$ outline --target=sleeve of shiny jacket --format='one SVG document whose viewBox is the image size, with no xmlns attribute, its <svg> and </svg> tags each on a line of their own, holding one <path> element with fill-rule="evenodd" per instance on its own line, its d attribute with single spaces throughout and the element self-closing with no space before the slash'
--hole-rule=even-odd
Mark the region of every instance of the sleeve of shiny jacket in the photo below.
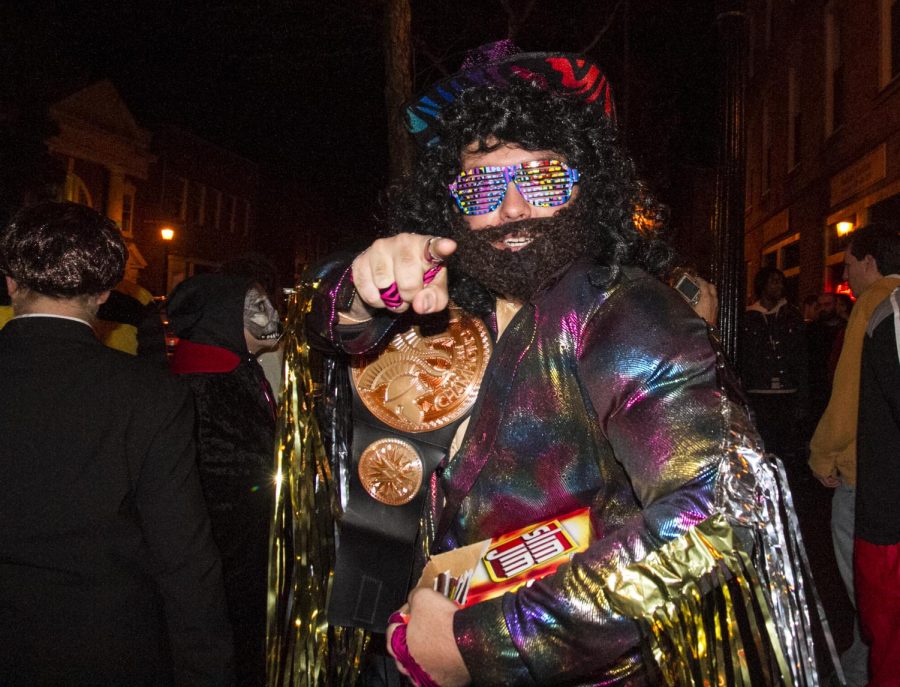
<svg viewBox="0 0 900 687">
<path fill-rule="evenodd" d="M 338 312 L 348 310 L 356 294 L 351 279 L 351 264 L 353 256 L 349 254 L 339 254 L 312 268 L 304 275 L 302 280 L 316 285 L 313 303 L 306 322 L 310 343 L 322 352 L 334 354 L 363 355 L 378 347 L 389 334 L 397 317 L 386 311 L 377 311 L 372 320 L 357 324 L 338 325 Z"/>
<path fill-rule="evenodd" d="M 626 570 L 709 517 L 714 511 L 717 470 L 729 432 L 724 396 L 717 382 L 717 357 L 707 335 L 706 326 L 672 289 L 645 275 L 617 285 L 583 318 L 574 370 L 600 433 L 607 440 L 633 491 L 633 502 L 619 504 L 602 490 L 593 497 L 592 518 L 601 538 L 553 575 L 519 591 L 469 607 L 455 614 L 454 630 L 460 650 L 476 684 L 516 685 L 611 684 L 646 684 L 653 680 L 641 656 L 638 624 L 615 611 L 608 595 Z"/>
</svg>

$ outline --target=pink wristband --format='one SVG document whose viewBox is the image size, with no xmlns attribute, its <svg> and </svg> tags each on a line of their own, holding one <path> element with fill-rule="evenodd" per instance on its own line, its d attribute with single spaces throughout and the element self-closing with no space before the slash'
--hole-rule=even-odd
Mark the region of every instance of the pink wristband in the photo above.
<svg viewBox="0 0 900 687">
<path fill-rule="evenodd" d="M 408 615 L 404 614 L 399 611 L 395 611 L 389 616 L 388 621 L 388 625 L 397 623 L 398 624 L 408 624 Z"/>
<path fill-rule="evenodd" d="M 391 650 L 396 660 L 409 674 L 410 678 L 417 687 L 441 687 L 431 677 L 415 660 L 410 653 L 407 644 L 407 626 L 404 621 L 395 628 L 390 640 Z"/>
</svg>

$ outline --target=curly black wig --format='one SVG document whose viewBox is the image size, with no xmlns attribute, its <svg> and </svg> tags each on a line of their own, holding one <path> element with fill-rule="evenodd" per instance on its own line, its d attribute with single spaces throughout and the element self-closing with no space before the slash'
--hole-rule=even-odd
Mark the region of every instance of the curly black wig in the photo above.
<svg viewBox="0 0 900 687">
<path fill-rule="evenodd" d="M 459 231 L 460 216 L 448 192 L 448 185 L 459 172 L 462 151 L 488 152 L 508 142 L 529 150 L 548 150 L 556 152 L 581 173 L 577 196 L 563 212 L 571 213 L 584 228 L 577 254 L 610 267 L 613 279 L 623 265 L 637 265 L 658 276 L 665 274 L 674 258 L 671 249 L 659 236 L 666 213 L 636 177 L 635 166 L 622 147 L 615 124 L 597 106 L 522 82 L 503 87 L 486 86 L 469 89 L 442 113 L 439 128 L 439 141 L 422 152 L 412 173 L 388 194 L 390 232 L 413 232 L 450 236 Z M 466 276 L 451 276 L 451 295 L 460 303 L 457 292 Z M 637 209 L 647 221 L 637 227 L 634 216 Z"/>
<path fill-rule="evenodd" d="M 114 222 L 85 206 L 67 202 L 45 202 L 21 210 L 13 219 L 0 237 L 0 271 L 13 278 L 21 286 L 40 294 L 56 298 L 68 298 L 98 294 L 111 289 L 122 279 L 127 258 L 127 250 L 119 229 Z"/>
</svg>

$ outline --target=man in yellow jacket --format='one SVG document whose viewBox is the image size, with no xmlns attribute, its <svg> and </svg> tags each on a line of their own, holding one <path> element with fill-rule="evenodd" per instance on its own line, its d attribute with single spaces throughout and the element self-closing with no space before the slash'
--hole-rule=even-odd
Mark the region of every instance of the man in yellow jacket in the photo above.
<svg viewBox="0 0 900 687">
<path fill-rule="evenodd" d="M 828 405 L 811 440 L 809 465 L 817 479 L 825 486 L 835 490 L 832 502 L 832 537 L 838 567 L 851 600 L 855 606 L 853 575 L 853 546 L 857 449 L 857 426 L 862 348 L 868 322 L 874 310 L 900 283 L 900 274 L 882 274 L 878 260 L 890 243 L 897 240 L 897 229 L 881 224 L 872 224 L 856 230 L 844 255 L 844 276 L 857 300 L 850 315 Z M 841 662 L 846 674 L 848 687 L 862 686 L 868 683 L 867 670 L 868 651 L 855 625 L 853 645 L 842 655 Z"/>
<path fill-rule="evenodd" d="M 148 291 L 136 283 L 128 280 L 121 280 L 111 292 L 109 299 L 100 308 L 95 326 L 95 331 L 99 339 L 109 347 L 134 355 L 150 359 L 162 368 L 167 367 L 164 330 L 159 306 Z"/>
</svg>

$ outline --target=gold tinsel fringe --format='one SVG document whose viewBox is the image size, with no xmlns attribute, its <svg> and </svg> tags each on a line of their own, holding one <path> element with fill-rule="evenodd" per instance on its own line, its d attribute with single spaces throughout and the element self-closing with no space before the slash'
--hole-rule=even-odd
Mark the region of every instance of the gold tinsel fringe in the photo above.
<svg viewBox="0 0 900 687">
<path fill-rule="evenodd" d="M 314 412 L 313 398 L 314 384 L 310 371 L 309 348 L 304 329 L 304 319 L 310 309 L 316 284 L 304 284 L 290 297 L 284 345 L 283 392 L 280 403 L 275 462 L 276 496 L 270 543 L 267 639 L 267 684 L 271 687 L 352 687 L 356 683 L 368 640 L 367 634 L 354 628 L 336 628 L 328 626 L 326 614 L 335 560 L 335 525 L 340 509 L 330 467 Z"/>
<path fill-rule="evenodd" d="M 794 683 L 761 583 L 748 556 L 736 544 L 732 530 L 721 516 L 714 516 L 640 562 L 621 571 L 608 582 L 607 595 L 614 610 L 638 620 L 645 629 L 650 652 L 661 673 L 661 684 L 667 687 L 756 687 L 760 685 L 793 687 Z"/>
</svg>

